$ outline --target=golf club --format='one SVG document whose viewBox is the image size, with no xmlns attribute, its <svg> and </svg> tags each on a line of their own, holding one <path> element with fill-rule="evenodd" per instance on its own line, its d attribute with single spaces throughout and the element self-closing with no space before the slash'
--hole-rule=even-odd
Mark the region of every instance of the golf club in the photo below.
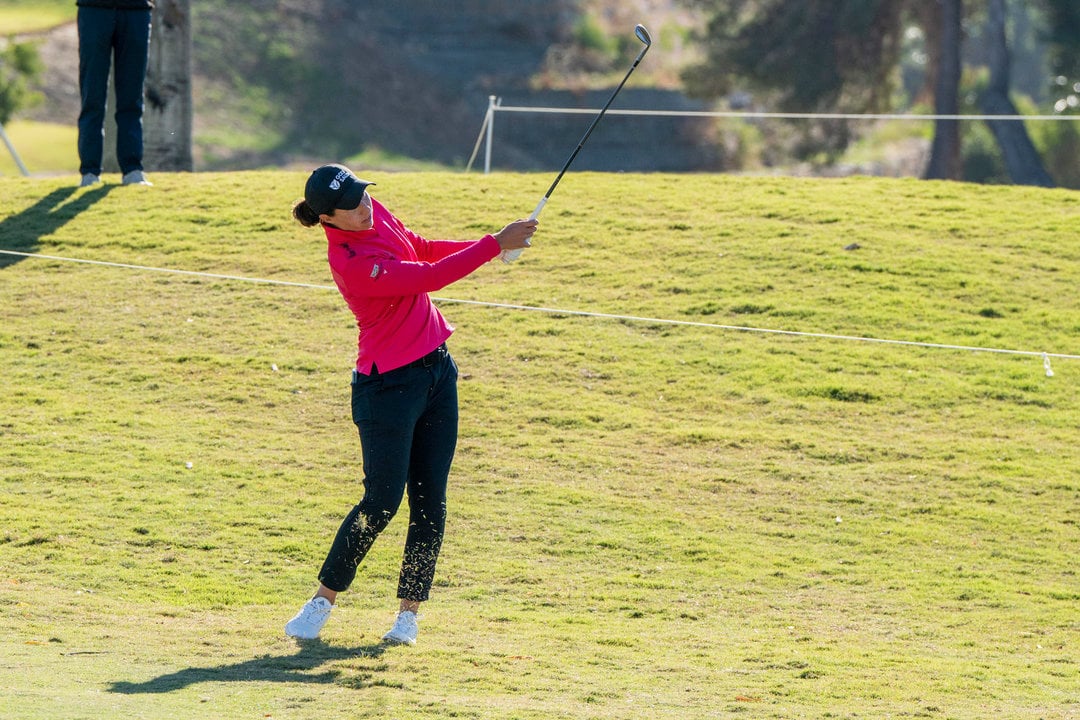
<svg viewBox="0 0 1080 720">
<path fill-rule="evenodd" d="M 553 182 L 528 219 L 536 219 L 566 172 L 605 113 L 634 70 L 639 64 L 651 45 L 651 37 L 644 25 L 638 24 L 634 30 L 636 36 L 644 45 L 624 77 L 593 121 Z M 517 259 L 523 253 L 523 249 L 503 251 L 500 256 L 504 262 L 508 263 Z"/>
</svg>

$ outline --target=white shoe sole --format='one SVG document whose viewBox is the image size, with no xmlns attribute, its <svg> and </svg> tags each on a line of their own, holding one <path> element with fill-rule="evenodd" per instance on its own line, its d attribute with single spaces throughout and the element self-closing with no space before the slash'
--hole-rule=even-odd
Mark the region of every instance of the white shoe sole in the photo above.
<svg viewBox="0 0 1080 720">
<path fill-rule="evenodd" d="M 402 645 L 415 646 L 416 639 L 398 636 L 388 633 L 382 637 L 383 642 L 394 645 Z"/>
</svg>

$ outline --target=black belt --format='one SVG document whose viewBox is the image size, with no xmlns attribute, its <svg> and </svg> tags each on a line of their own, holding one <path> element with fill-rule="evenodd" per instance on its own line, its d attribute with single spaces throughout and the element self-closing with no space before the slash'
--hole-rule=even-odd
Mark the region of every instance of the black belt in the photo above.
<svg viewBox="0 0 1080 720">
<path fill-rule="evenodd" d="M 431 367 L 449 353 L 445 342 L 426 355 L 401 367 L 403 368 L 420 367 Z"/>
<path fill-rule="evenodd" d="M 445 341 L 434 350 L 420 358 L 397 368 L 397 370 L 418 367 L 430 367 L 434 365 L 448 354 L 448 350 Z M 376 375 L 381 373 L 373 363 L 372 368 L 371 375 Z M 354 370 L 354 379 L 359 372 Z"/>
</svg>

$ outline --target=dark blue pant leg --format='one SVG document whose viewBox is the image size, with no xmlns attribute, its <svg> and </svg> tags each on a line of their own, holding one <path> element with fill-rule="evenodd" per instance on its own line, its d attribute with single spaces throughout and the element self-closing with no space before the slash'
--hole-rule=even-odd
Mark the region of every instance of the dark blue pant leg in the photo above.
<svg viewBox="0 0 1080 720">
<path fill-rule="evenodd" d="M 457 367 L 448 356 L 445 362 L 432 368 L 433 382 L 426 410 L 416 428 L 413 444 L 408 483 L 408 496 L 410 519 L 397 595 L 401 599 L 422 602 L 428 599 L 444 534 L 446 515 L 447 480 L 456 448 L 458 424 Z"/>
<path fill-rule="evenodd" d="M 151 10 L 141 11 L 124 11 L 118 13 L 117 30 L 114 49 L 115 55 L 116 118 L 117 128 L 117 161 L 123 174 L 143 169 L 143 130 L 144 92 L 151 28 Z"/>
<path fill-rule="evenodd" d="M 410 523 L 398 592 L 400 598 L 419 601 L 428 599 L 445 523 L 446 485 L 457 439 L 458 413 L 456 388 L 457 368 L 447 355 L 433 367 L 406 368 L 371 377 L 361 376 L 353 386 L 352 411 L 360 434 L 364 469 L 364 497 L 343 521 L 318 576 L 322 584 L 335 591 L 345 591 L 355 579 L 356 570 L 378 536 L 394 516 L 408 487 L 410 508 Z"/>
<path fill-rule="evenodd" d="M 80 161 L 80 174 L 92 173 L 100 176 L 102 168 L 103 131 L 112 53 L 112 41 L 116 11 L 99 8 L 79 7 L 77 15 L 79 43 L 79 81 L 81 101 L 81 109 L 78 121 L 78 150 Z"/>
</svg>

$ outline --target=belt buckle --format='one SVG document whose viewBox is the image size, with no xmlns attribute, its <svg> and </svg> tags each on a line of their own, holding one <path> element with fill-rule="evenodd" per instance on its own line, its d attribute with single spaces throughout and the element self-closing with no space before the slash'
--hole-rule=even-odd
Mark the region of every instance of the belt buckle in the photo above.
<svg viewBox="0 0 1080 720">
<path fill-rule="evenodd" d="M 424 367 L 432 367 L 438 360 L 440 358 L 447 353 L 446 343 L 443 343 L 430 353 L 423 358 Z"/>
</svg>

